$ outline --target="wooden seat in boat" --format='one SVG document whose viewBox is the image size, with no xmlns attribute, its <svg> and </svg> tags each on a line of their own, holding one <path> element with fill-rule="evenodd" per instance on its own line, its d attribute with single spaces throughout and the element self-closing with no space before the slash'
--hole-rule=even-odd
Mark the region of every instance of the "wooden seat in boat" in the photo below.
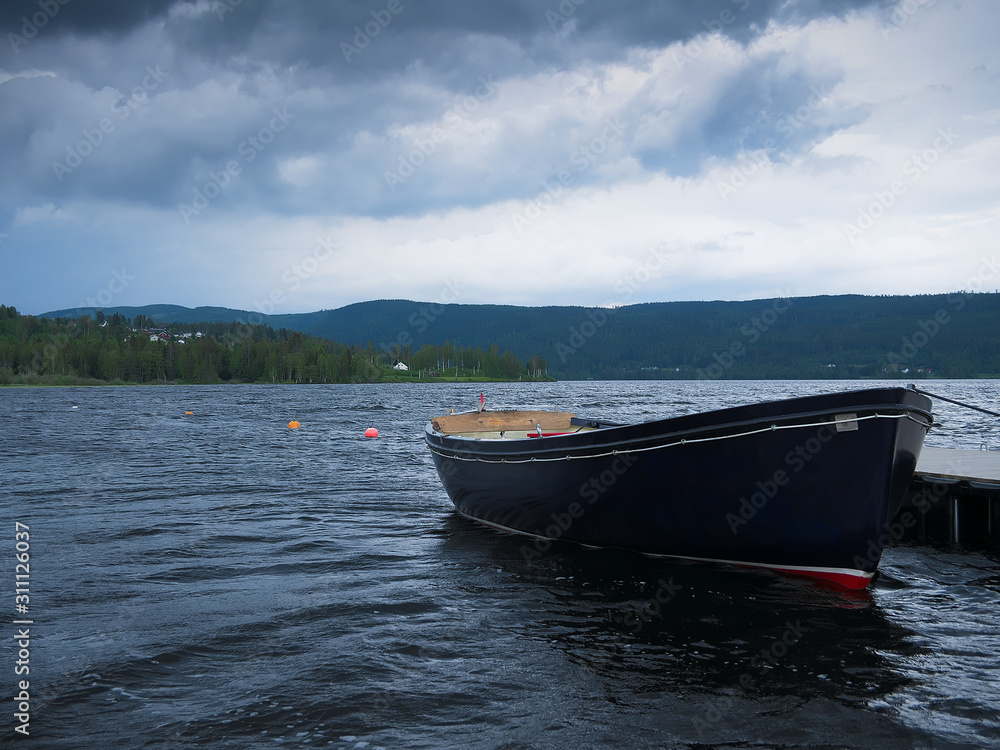
<svg viewBox="0 0 1000 750">
<path fill-rule="evenodd" d="M 571 423 L 575 416 L 571 413 L 543 411 L 490 411 L 453 414 L 437 417 L 432 420 L 432 426 L 435 431 L 445 434 L 464 434 L 482 432 L 486 433 L 513 432 L 535 432 L 539 424 L 545 433 L 577 431 L 580 427 Z"/>
</svg>

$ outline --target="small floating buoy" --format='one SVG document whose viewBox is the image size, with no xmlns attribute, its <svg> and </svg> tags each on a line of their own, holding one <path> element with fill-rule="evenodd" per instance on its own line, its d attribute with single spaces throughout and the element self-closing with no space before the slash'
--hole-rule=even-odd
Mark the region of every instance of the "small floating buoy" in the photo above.
<svg viewBox="0 0 1000 750">
<path fill-rule="evenodd" d="M 377 428 L 371 427 L 366 429 L 365 434 L 365 438 L 377 438 L 379 435 Z"/>
<path fill-rule="evenodd" d="M 185 415 L 193 415 L 193 412 L 191 411 L 187 411 L 186 410 Z"/>
<path fill-rule="evenodd" d="M 301 426 L 299 422 L 295 420 L 293 420 L 288 423 L 288 428 L 291 429 L 296 429 L 300 427 Z"/>
</svg>

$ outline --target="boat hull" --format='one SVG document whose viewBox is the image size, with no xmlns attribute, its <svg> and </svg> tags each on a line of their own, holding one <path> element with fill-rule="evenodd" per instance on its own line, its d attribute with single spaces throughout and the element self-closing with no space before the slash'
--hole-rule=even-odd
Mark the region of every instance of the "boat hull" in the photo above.
<svg viewBox="0 0 1000 750">
<path fill-rule="evenodd" d="M 424 435 L 443 485 L 460 513 L 496 527 L 537 538 L 523 549 L 528 560 L 547 548 L 546 540 L 563 540 L 648 554 L 765 567 L 829 579 L 850 588 L 866 587 L 877 567 L 889 527 L 910 482 L 930 421 L 930 400 L 906 388 L 868 390 L 779 401 L 643 423 L 533 439 L 479 439 L 447 435 L 428 425 Z"/>
</svg>

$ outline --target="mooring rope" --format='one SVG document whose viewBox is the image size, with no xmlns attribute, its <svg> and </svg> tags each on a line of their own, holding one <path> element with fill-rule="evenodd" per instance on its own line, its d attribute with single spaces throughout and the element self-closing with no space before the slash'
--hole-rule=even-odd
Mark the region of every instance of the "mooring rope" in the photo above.
<svg viewBox="0 0 1000 750">
<path fill-rule="evenodd" d="M 469 457 L 457 455 L 452 452 L 445 452 L 432 445 L 427 444 L 431 452 L 443 457 L 461 461 L 497 464 L 515 464 L 539 462 L 568 461 L 634 454 L 691 444 L 739 438 L 775 431 L 817 427 L 827 427 L 860 422 L 876 419 L 909 419 L 925 427 L 930 426 L 906 412 L 898 414 L 886 414 L 876 413 L 864 416 L 836 419 L 829 421 L 782 425 L 773 424 L 767 427 L 736 433 L 700 438 L 679 439 L 671 442 L 638 448 L 615 449 L 598 453 L 578 455 L 568 455 L 553 457 L 531 457 L 523 459 L 504 458 L 494 459 L 479 456 Z"/>
<path fill-rule="evenodd" d="M 911 389 L 918 393 L 945 401 L 957 405 L 993 416 L 1000 417 L 1000 413 L 999 413 L 982 408 L 953 399 L 928 392 L 911 385 Z"/>
</svg>

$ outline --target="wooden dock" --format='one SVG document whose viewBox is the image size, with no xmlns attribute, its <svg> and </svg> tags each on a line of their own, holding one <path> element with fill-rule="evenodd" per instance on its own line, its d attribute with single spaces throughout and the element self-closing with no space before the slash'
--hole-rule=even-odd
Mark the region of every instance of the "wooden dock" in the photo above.
<svg viewBox="0 0 1000 750">
<path fill-rule="evenodd" d="M 925 541 L 983 548 L 1000 547 L 1000 452 L 924 447 L 922 451 L 910 489 L 896 518 L 888 530 L 891 539 L 899 541 Z"/>
<path fill-rule="evenodd" d="M 931 478 L 954 479 L 962 481 L 979 483 L 1000 489 L 1000 451 L 983 451 L 928 447 L 924 447 L 917 465 L 916 474 Z"/>
</svg>

